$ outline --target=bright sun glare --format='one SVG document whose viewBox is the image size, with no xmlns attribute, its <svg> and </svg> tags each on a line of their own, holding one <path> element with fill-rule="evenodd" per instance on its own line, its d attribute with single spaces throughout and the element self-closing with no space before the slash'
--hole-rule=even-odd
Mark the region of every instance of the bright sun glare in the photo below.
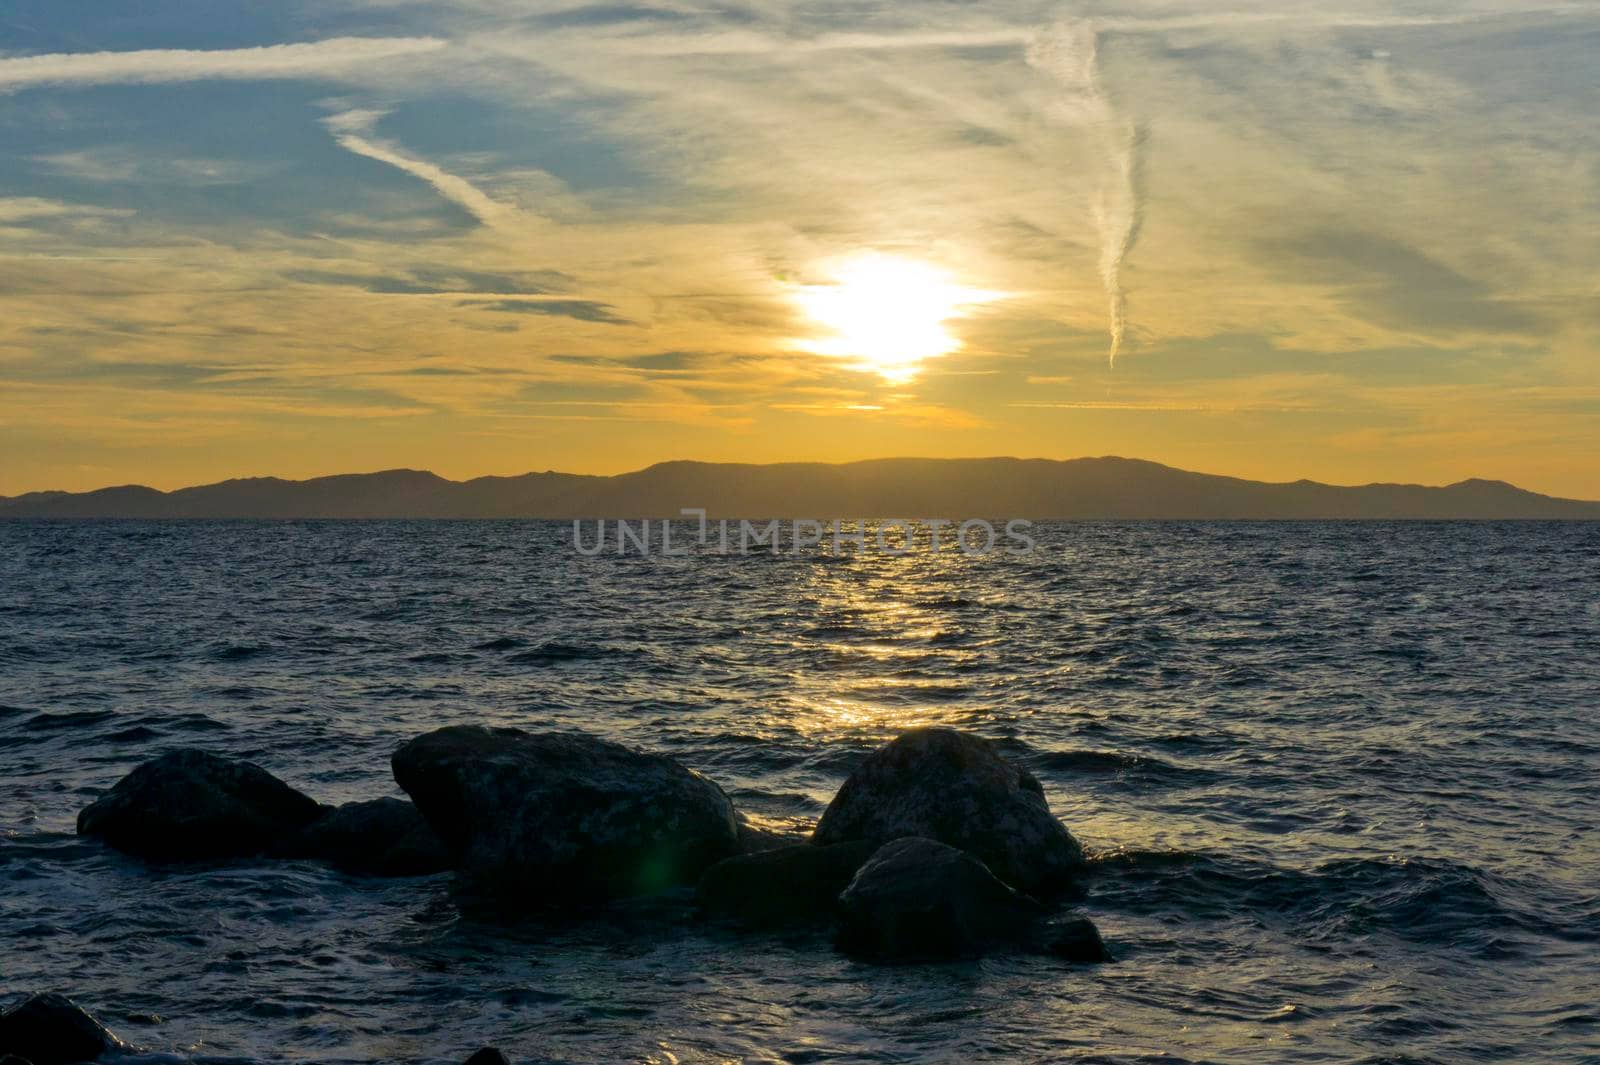
<svg viewBox="0 0 1600 1065">
<path fill-rule="evenodd" d="M 864 254 L 843 261 L 830 271 L 831 283 L 798 286 L 793 298 L 825 335 L 799 342 L 802 350 L 851 360 L 856 368 L 875 372 L 890 382 L 902 383 L 914 377 L 925 360 L 956 351 L 962 343 L 945 328 L 945 322 L 964 316 L 971 307 L 1000 298 L 1002 294 L 957 285 L 947 272 L 926 263 L 880 254 Z"/>
</svg>

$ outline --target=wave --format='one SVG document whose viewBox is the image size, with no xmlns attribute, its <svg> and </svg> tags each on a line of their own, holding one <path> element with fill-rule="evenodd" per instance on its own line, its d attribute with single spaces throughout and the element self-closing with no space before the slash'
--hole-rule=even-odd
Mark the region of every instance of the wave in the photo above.
<svg viewBox="0 0 1600 1065">
<path fill-rule="evenodd" d="M 485 641 L 472 645 L 472 650 L 479 651 L 505 651 L 524 646 L 524 641 L 513 637 L 504 636 Z"/>
<path fill-rule="evenodd" d="M 36 712 L 8 727 L 5 735 L 0 736 L 0 748 L 16 748 L 56 742 L 58 735 L 70 744 L 103 743 L 143 745 L 155 742 L 171 732 L 229 732 L 229 726 L 198 712 L 174 714 L 153 713 L 131 714 L 110 710 L 81 710 L 61 712 Z M 20 715 L 30 712 L 16 708 L 0 708 L 0 719 L 7 715 L 5 711 Z"/>
<path fill-rule="evenodd" d="M 131 727 L 117 730 L 105 734 L 99 738 L 110 742 L 125 743 L 147 743 L 160 737 L 160 731 L 144 725 L 136 725 Z"/>
<path fill-rule="evenodd" d="M 983 605 L 980 601 L 964 597 L 940 597 L 927 599 L 916 602 L 915 606 L 922 609 L 937 610 L 962 611 Z"/>
<path fill-rule="evenodd" d="M 116 720 L 119 716 L 115 710 L 92 711 L 40 712 L 21 723 L 19 727 L 24 731 L 35 732 L 48 732 L 83 728 Z"/>
<path fill-rule="evenodd" d="M 216 697 L 230 699 L 244 699 L 255 698 L 263 694 L 263 690 L 245 685 L 229 685 L 225 686 L 202 689 L 203 694 Z"/>
<path fill-rule="evenodd" d="M 1246 917 L 1293 926 L 1298 936 L 1319 942 L 1360 940 L 1384 935 L 1424 944 L 1447 944 L 1493 956 L 1518 949 L 1511 939 L 1515 933 L 1579 942 L 1600 941 L 1600 909 L 1595 898 L 1561 901 L 1533 898 L 1527 887 L 1465 864 L 1434 858 L 1360 858 L 1331 860 L 1304 871 L 1265 863 L 1189 852 L 1118 851 L 1095 856 L 1096 898 L 1106 907 L 1147 914 L 1169 914 L 1189 919 L 1225 920 Z"/>
<path fill-rule="evenodd" d="M 632 649 L 596 644 L 580 644 L 551 640 L 532 648 L 507 657 L 506 661 L 526 665 L 549 665 L 563 662 L 587 660 L 621 656 L 636 656 L 640 653 Z"/>
<path fill-rule="evenodd" d="M 155 719 L 162 727 L 189 732 L 229 731 L 231 726 L 199 712 L 191 712 L 170 716 L 165 716 Z"/>
<path fill-rule="evenodd" d="M 1072 787 L 1093 779 L 1095 786 L 1119 786 L 1139 789 L 1152 788 L 1197 787 L 1215 783 L 1223 775 L 1217 771 L 1178 763 L 1136 752 L 1088 748 L 1057 750 L 1040 749 L 1019 738 L 1005 737 L 995 741 L 1007 757 L 1025 764 L 1038 775 L 1066 787 Z M 1077 732 L 1111 735 L 1117 731 L 1098 721 L 1085 721 L 1075 726 Z"/>
<path fill-rule="evenodd" d="M 1212 770 L 1180 765 L 1148 755 L 1100 750 L 1086 749 L 1082 750 L 1042 752 L 1031 755 L 1029 762 L 1036 771 L 1054 778 L 1111 777 L 1124 784 L 1157 787 L 1201 786 L 1215 782 L 1221 775 Z"/>
<path fill-rule="evenodd" d="M 453 652 L 443 651 L 426 651 L 408 655 L 405 660 L 409 663 L 423 665 L 440 665 L 452 663 L 467 657 Z"/>
<path fill-rule="evenodd" d="M 206 657 L 214 661 L 225 662 L 244 661 L 261 657 L 270 653 L 271 648 L 259 645 L 243 644 L 225 644 L 214 647 L 207 651 Z"/>
</svg>

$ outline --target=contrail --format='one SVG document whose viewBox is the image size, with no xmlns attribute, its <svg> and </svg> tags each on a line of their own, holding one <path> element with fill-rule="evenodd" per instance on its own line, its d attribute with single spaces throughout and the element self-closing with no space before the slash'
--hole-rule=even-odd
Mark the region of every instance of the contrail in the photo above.
<svg viewBox="0 0 1600 1065">
<path fill-rule="evenodd" d="M 1031 41 L 1026 54 L 1030 64 L 1057 79 L 1069 92 L 1059 108 L 1066 121 L 1087 128 L 1099 146 L 1100 183 L 1092 212 L 1100 243 L 1098 269 L 1108 303 L 1109 363 L 1113 367 L 1127 335 L 1127 297 L 1122 278 L 1124 263 L 1136 244 L 1142 224 L 1143 160 L 1146 135 L 1141 126 L 1119 115 L 1101 83 L 1097 52 L 1098 34 L 1088 20 L 1061 23 Z"/>
<path fill-rule="evenodd" d="M 1108 301 L 1110 342 L 1107 363 L 1113 367 L 1124 342 L 1127 324 L 1127 298 L 1121 275 L 1124 262 L 1136 243 L 1142 226 L 1142 173 L 1145 133 L 1139 126 L 1129 123 L 1123 128 L 1119 148 L 1111 155 L 1114 171 L 1111 179 L 1102 189 L 1095 216 L 1101 239 L 1099 270 Z"/>
<path fill-rule="evenodd" d="M 432 186 L 440 195 L 461 207 L 483 224 L 492 226 L 511 217 L 515 212 L 508 206 L 493 199 L 468 181 L 427 161 L 409 156 L 390 143 L 371 136 L 371 130 L 384 112 L 358 109 L 327 116 L 322 121 L 339 145 L 349 151 L 387 164 L 412 175 Z"/>
</svg>

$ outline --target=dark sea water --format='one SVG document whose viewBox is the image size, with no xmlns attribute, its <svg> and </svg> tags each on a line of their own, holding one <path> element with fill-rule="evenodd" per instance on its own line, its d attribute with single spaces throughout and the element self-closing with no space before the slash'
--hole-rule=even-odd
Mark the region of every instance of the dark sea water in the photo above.
<svg viewBox="0 0 1600 1065">
<path fill-rule="evenodd" d="M 63 989 L 149 1052 L 273 1061 L 453 1061 L 492 1043 L 516 1062 L 1592 1062 L 1600 1051 L 1600 524 L 1068 524 L 1038 527 L 1036 555 L 576 557 L 567 525 L 534 522 L 0 523 L 0 993 Z M 1095 854 L 1085 907 L 1120 960 L 1087 969 L 1029 955 L 937 966 L 878 968 L 838 957 L 820 934 L 739 936 L 697 924 L 675 900 L 629 906 L 578 924 L 500 923 L 460 912 L 447 877 L 367 881 L 295 861 L 154 869 L 73 835 L 75 813 L 135 764 L 174 744 L 251 758 L 325 802 L 395 794 L 387 757 L 405 738 L 449 722 L 579 727 L 671 755 L 717 779 L 745 810 L 774 823 L 812 821 L 862 755 L 906 727 L 937 722 L 994 737 L 1042 778 L 1055 810 Z"/>
</svg>

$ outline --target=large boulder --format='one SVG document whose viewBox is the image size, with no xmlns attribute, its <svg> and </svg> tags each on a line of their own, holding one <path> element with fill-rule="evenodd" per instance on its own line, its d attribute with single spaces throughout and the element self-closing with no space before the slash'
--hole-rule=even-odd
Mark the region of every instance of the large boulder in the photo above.
<svg viewBox="0 0 1600 1065">
<path fill-rule="evenodd" d="M 666 757 L 643 753 L 581 733 L 533 733 L 511 728 L 452 725 L 403 744 L 391 759 L 395 777 L 453 854 L 460 869 L 486 890 L 515 898 L 577 901 L 649 894 L 692 883 L 711 864 L 738 851 L 739 839 L 733 805 L 717 785 Z"/>
<path fill-rule="evenodd" d="M 697 902 L 707 916 L 753 925 L 774 925 L 833 918 L 837 898 L 875 848 L 863 840 L 823 846 L 805 843 L 731 857 L 711 866 L 697 884 Z"/>
<path fill-rule="evenodd" d="M 452 855 L 412 803 L 390 797 L 349 803 L 330 809 L 300 832 L 285 848 L 288 856 L 318 859 L 351 874 L 373 876 L 420 876 L 444 871 L 453 867 Z"/>
<path fill-rule="evenodd" d="M 107 793 L 80 812 L 76 823 L 79 834 L 99 837 L 117 849 L 142 857 L 160 860 L 201 860 L 250 856 L 270 851 L 323 814 L 318 803 L 251 762 L 226 758 L 195 749 L 178 749 L 138 766 Z"/>
<path fill-rule="evenodd" d="M 942 727 L 909 731 L 873 753 L 850 775 L 819 821 L 812 840 L 819 845 L 860 839 L 880 844 L 905 836 L 927 837 L 976 855 L 1004 882 L 1031 894 L 1051 895 L 1069 888 L 1085 866 L 1081 845 L 1051 812 L 1039 782 L 1030 772 L 1004 759 L 990 741 Z"/>
<path fill-rule="evenodd" d="M 14 1055 L 36 1065 L 64 1065 L 92 1061 L 107 1052 L 124 1046 L 119 1039 L 67 997 L 57 994 L 32 994 L 0 1014 L 0 1056 Z"/>
<path fill-rule="evenodd" d="M 936 961 L 975 957 L 996 946 L 1020 942 L 1034 927 L 1045 911 L 1035 900 L 1019 893 L 996 878 L 984 864 L 965 852 L 930 839 L 912 837 L 895 840 L 876 850 L 838 897 L 840 950 L 870 960 L 889 962 Z"/>
</svg>

